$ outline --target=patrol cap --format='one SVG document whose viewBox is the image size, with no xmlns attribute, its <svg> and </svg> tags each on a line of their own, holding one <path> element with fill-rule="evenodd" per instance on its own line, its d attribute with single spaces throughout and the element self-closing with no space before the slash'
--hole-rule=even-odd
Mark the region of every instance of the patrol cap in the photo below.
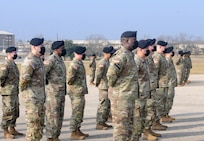
<svg viewBox="0 0 204 141">
<path fill-rule="evenodd" d="M 9 47 L 6 49 L 6 53 L 10 53 L 17 50 L 16 47 L 15 47 L 11 46 L 13 47 Z"/>
<path fill-rule="evenodd" d="M 137 31 L 125 31 L 127 32 L 123 32 L 121 36 L 121 38 L 126 38 L 137 37 Z"/>
<path fill-rule="evenodd" d="M 115 49 L 111 46 L 109 47 L 104 47 L 103 50 L 104 53 L 110 53 L 111 54 L 115 52 Z"/>
<path fill-rule="evenodd" d="M 142 49 L 144 49 L 148 47 L 149 46 L 149 42 L 146 40 L 140 40 L 138 43 L 138 47 Z"/>
<path fill-rule="evenodd" d="M 74 52 L 78 54 L 82 54 L 86 51 L 86 47 L 80 46 L 75 46 L 74 48 Z"/>
<path fill-rule="evenodd" d="M 147 39 L 148 43 L 149 41 L 149 46 L 154 45 L 156 41 L 156 39 Z"/>
<path fill-rule="evenodd" d="M 56 41 L 52 43 L 51 49 L 54 50 L 59 48 L 63 46 L 64 46 L 64 41 Z"/>
<path fill-rule="evenodd" d="M 173 51 L 173 46 L 171 46 L 167 48 L 164 50 L 164 53 L 169 53 Z"/>
<path fill-rule="evenodd" d="M 44 42 L 44 38 L 33 38 L 32 40 L 31 38 L 30 44 L 34 46 L 38 46 L 42 44 Z"/>
<path fill-rule="evenodd" d="M 164 41 L 159 41 L 158 40 L 157 45 L 164 46 L 165 46 L 169 43 Z"/>
</svg>

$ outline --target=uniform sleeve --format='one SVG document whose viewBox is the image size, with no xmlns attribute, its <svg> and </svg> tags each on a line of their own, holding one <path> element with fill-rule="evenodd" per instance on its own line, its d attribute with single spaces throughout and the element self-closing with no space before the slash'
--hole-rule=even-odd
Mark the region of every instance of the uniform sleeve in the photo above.
<svg viewBox="0 0 204 141">
<path fill-rule="evenodd" d="M 159 81 L 160 77 L 159 79 L 160 74 L 159 76 L 159 71 L 161 66 L 160 65 L 160 58 L 157 56 L 156 55 L 153 59 L 154 63 L 156 67 L 156 71 L 155 71 L 158 77 L 157 78 L 157 87 L 159 87 Z"/>
<path fill-rule="evenodd" d="M 22 71 L 20 85 L 21 91 L 25 90 L 26 89 L 28 84 L 31 80 L 31 79 L 34 69 L 35 68 L 33 63 L 31 62 L 27 64 L 22 64 L 21 71 Z"/>
<path fill-rule="evenodd" d="M 74 83 L 78 69 L 77 71 L 78 68 L 77 65 L 73 64 L 69 66 L 71 67 L 68 68 L 67 80 L 69 85 L 72 85 Z"/>
<path fill-rule="evenodd" d="M 102 78 L 105 70 L 104 71 L 105 64 L 104 63 L 100 63 L 99 61 L 99 63 L 96 70 L 96 86 L 98 86 L 99 85 Z"/>
<path fill-rule="evenodd" d="M 1 68 L 0 69 L 0 83 L 3 88 L 4 85 L 9 72 L 7 71 L 9 71 L 8 68 L 7 64 L 2 64 Z"/>
<path fill-rule="evenodd" d="M 110 65 L 108 69 L 107 75 L 108 83 L 109 86 L 112 87 L 114 86 L 116 82 L 118 77 L 122 71 L 124 67 L 126 62 L 126 58 L 122 56 L 121 57 L 119 56 L 117 57 L 115 57 L 111 59 Z"/>
<path fill-rule="evenodd" d="M 94 61 L 92 59 L 89 64 L 89 67 L 92 67 Z"/>
<path fill-rule="evenodd" d="M 45 67 L 45 70 L 46 74 L 49 73 L 52 68 L 53 64 L 53 60 L 49 59 L 47 60 L 46 60 L 43 62 Z"/>
</svg>

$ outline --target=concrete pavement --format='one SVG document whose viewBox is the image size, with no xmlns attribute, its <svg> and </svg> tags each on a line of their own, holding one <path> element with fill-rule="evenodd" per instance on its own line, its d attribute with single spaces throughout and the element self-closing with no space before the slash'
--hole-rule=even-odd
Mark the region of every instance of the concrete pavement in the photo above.
<svg viewBox="0 0 204 141">
<path fill-rule="evenodd" d="M 204 141 L 204 75 L 191 75 L 189 79 L 193 82 L 183 87 L 177 87 L 176 90 L 174 105 L 170 115 L 176 118 L 174 122 L 169 124 L 165 124 L 170 127 L 165 131 L 160 131 L 162 137 L 158 139 L 161 141 Z M 113 129 L 103 131 L 95 130 L 96 120 L 96 113 L 98 101 L 98 89 L 93 86 L 88 86 L 89 90 L 89 94 L 86 97 L 86 103 L 84 117 L 84 121 L 81 128 L 83 132 L 91 134 L 89 135 L 91 136 L 86 138 L 87 141 L 112 141 L 112 135 Z M 65 115 L 62 129 L 62 133 L 60 137 L 61 141 L 69 141 L 70 139 L 69 120 L 70 122 L 71 108 L 70 101 L 68 96 L 66 96 L 66 100 Z M 25 133 L 26 129 L 25 112 L 24 106 L 21 100 L 20 100 L 20 117 L 17 121 L 17 125 L 16 129 L 21 132 Z M 24 137 L 17 137 L 12 140 L 7 140 L 8 141 L 25 141 Z M 6 140 L 3 135 L 3 130 L 0 129 L 0 141 Z M 2 110 L 0 109 L 0 121 L 2 117 Z M 46 138 L 44 134 L 42 141 L 46 141 Z M 0 101 L 0 108 L 2 104 Z M 19 94 L 20 98 L 21 99 L 21 95 Z M 1 102 L 1 96 L 0 99 Z"/>
</svg>

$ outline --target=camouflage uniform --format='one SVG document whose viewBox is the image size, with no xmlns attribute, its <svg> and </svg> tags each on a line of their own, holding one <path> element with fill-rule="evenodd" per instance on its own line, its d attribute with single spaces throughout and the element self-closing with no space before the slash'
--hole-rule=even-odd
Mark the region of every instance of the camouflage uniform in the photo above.
<svg viewBox="0 0 204 141">
<path fill-rule="evenodd" d="M 183 84 L 184 74 L 184 70 L 185 64 L 184 60 L 182 56 L 181 56 L 177 59 L 176 63 L 177 67 L 177 71 L 178 85 L 182 85 Z"/>
<path fill-rule="evenodd" d="M 110 94 L 111 106 L 111 110 L 113 121 L 114 130 L 113 133 L 113 140 L 116 141 L 125 141 L 130 140 L 131 134 L 132 136 L 133 124 L 134 113 L 135 103 L 135 99 L 138 98 L 138 86 L 137 69 L 136 64 L 134 60 L 134 54 L 130 51 L 126 49 L 122 46 L 120 49 L 116 51 L 110 62 L 110 65 L 107 73 L 108 83 L 109 87 L 112 87 L 112 93 Z"/>
<path fill-rule="evenodd" d="M 97 116 L 96 120 L 98 124 L 102 124 L 106 122 L 109 116 L 110 110 L 110 101 L 108 97 L 108 81 L 106 76 L 109 65 L 109 60 L 105 58 L 103 58 L 99 61 L 96 73 L 96 85 L 98 85 L 99 93 L 99 103 L 97 111 Z"/>
<path fill-rule="evenodd" d="M 1 65 L 0 78 L 1 87 L 0 88 L 0 93 L 2 96 L 2 108 L 3 114 L 1 126 L 2 129 L 8 128 L 10 126 L 15 127 L 16 125 L 16 120 L 19 116 L 19 100 L 18 96 L 19 92 L 19 71 L 17 66 L 14 61 L 10 61 L 7 59 L 6 58 L 6 62 Z"/>
<path fill-rule="evenodd" d="M 150 55 L 146 58 L 147 60 L 149 69 L 150 75 L 149 73 L 150 77 L 150 87 L 151 97 L 154 101 L 154 113 L 155 113 L 154 117 L 154 121 L 157 121 L 158 119 L 158 112 L 157 114 L 158 108 L 157 110 L 158 106 L 157 107 L 158 103 L 158 102 L 156 98 L 156 93 L 157 83 L 158 75 L 156 69 L 156 65 L 155 65 L 153 60 L 152 55 Z"/>
<path fill-rule="evenodd" d="M 189 55 L 187 55 L 184 60 L 185 64 L 185 70 L 184 75 L 185 73 L 184 77 L 184 81 L 186 84 L 189 78 L 190 72 L 191 67 L 192 69 L 192 63 L 191 59 Z"/>
<path fill-rule="evenodd" d="M 67 79 L 68 83 L 68 87 L 69 95 L 71 100 L 72 110 L 72 114 L 70 124 L 70 129 L 71 131 L 75 131 L 79 129 L 81 127 L 81 123 L 83 122 L 84 109 L 85 105 L 85 99 L 84 95 L 89 93 L 88 92 L 86 78 L 86 74 L 84 66 L 82 61 L 74 58 L 70 65 L 68 69 Z"/>
<path fill-rule="evenodd" d="M 156 69 L 158 76 L 157 82 L 157 86 L 155 98 L 157 102 L 157 109 L 158 117 L 160 118 L 167 114 L 166 103 L 167 98 L 168 84 L 168 65 L 167 61 L 164 56 L 164 55 L 157 53 L 159 52 L 154 52 L 153 57 L 152 55 L 155 65 L 156 65 Z"/>
<path fill-rule="evenodd" d="M 139 99 L 136 100 L 135 106 L 136 112 L 136 116 L 138 121 L 136 121 L 137 125 L 134 125 L 134 128 L 137 128 L 135 134 L 136 132 L 137 136 L 140 136 L 144 128 L 147 129 L 149 129 L 150 128 L 152 124 L 152 120 L 154 117 L 154 110 L 153 106 L 154 102 L 152 98 L 151 100 L 150 89 L 150 83 L 149 68 L 146 59 L 143 59 L 137 55 L 135 55 L 135 61 L 137 66 L 138 72 L 139 93 Z M 138 124 L 140 124 L 142 125 L 138 125 Z M 141 132 L 138 132 L 139 131 Z"/>
<path fill-rule="evenodd" d="M 89 64 L 90 70 L 91 68 L 90 77 L 90 82 L 94 82 L 95 76 L 96 67 L 96 63 L 95 58 L 92 58 Z"/>
<path fill-rule="evenodd" d="M 46 132 L 47 138 L 55 138 L 59 136 L 61 132 L 62 125 L 64 114 L 65 99 L 66 89 L 66 68 L 63 59 L 58 55 L 54 53 L 50 56 L 49 56 L 48 60 L 44 61 L 45 68 L 46 74 L 46 78 L 48 81 L 48 85 L 46 85 L 46 113 Z"/>
<path fill-rule="evenodd" d="M 44 125 L 45 107 L 44 108 L 45 98 L 45 72 L 43 63 L 40 57 L 37 56 L 31 53 L 24 59 L 24 60 L 21 66 L 21 78 L 20 85 L 22 93 L 22 95 L 25 107 L 25 112 L 27 124 L 26 139 L 28 141 L 38 141 L 42 138 Z"/>
<path fill-rule="evenodd" d="M 166 58 L 168 63 L 169 69 L 169 76 L 168 89 L 167 104 L 167 113 L 169 113 L 172 108 L 173 104 L 174 97 L 175 93 L 175 88 L 177 85 L 177 76 L 176 71 L 172 58 Z"/>
</svg>

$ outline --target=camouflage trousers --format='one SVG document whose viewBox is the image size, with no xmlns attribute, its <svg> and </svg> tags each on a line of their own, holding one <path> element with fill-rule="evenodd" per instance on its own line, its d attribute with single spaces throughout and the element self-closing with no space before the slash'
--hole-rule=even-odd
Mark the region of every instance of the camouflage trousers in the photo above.
<svg viewBox="0 0 204 141">
<path fill-rule="evenodd" d="M 105 123 L 107 120 L 110 114 L 110 101 L 108 97 L 108 90 L 99 89 L 99 102 L 97 112 L 96 122 L 100 124 Z"/>
<path fill-rule="evenodd" d="M 169 86 L 168 89 L 167 104 L 167 113 L 169 113 L 172 108 L 173 104 L 173 102 L 175 94 L 175 87 L 171 86 Z"/>
<path fill-rule="evenodd" d="M 155 100 L 157 100 L 156 97 L 157 99 L 156 94 L 156 89 L 152 90 L 151 91 L 151 98 L 154 102 L 154 107 L 153 105 L 154 110 L 153 108 L 154 113 L 154 117 L 153 121 L 155 121 L 159 120 L 158 114 L 159 115 L 157 112 L 159 111 L 158 108 L 158 104 L 157 106 L 158 102 Z"/>
<path fill-rule="evenodd" d="M 184 80 L 184 75 L 185 77 L 184 73 L 184 69 L 178 69 L 177 71 L 177 75 L 178 85 L 181 85 L 182 84 Z"/>
<path fill-rule="evenodd" d="M 90 74 L 90 82 L 94 82 L 95 78 L 95 73 L 96 69 L 91 69 Z"/>
<path fill-rule="evenodd" d="M 44 101 L 43 101 L 28 100 L 24 102 L 25 108 L 25 113 L 27 124 L 26 122 L 27 126 L 26 137 L 26 141 L 40 141 L 43 135 L 44 121 L 45 114 L 45 110 Z"/>
<path fill-rule="evenodd" d="M 190 68 L 186 68 L 185 70 L 184 77 L 184 83 L 188 81 L 187 80 L 189 79 L 190 72 Z"/>
<path fill-rule="evenodd" d="M 135 102 L 135 111 L 134 115 L 135 113 L 134 124 L 133 131 L 131 140 L 139 139 L 139 138 L 143 132 L 144 128 L 147 129 L 149 129 L 152 125 L 155 114 L 154 109 L 154 100 L 152 99 L 137 99 Z"/>
<path fill-rule="evenodd" d="M 19 100 L 18 95 L 2 95 L 2 108 L 3 114 L 2 118 L 1 127 L 2 129 L 7 128 L 10 126 L 15 127 L 16 125 L 16 120 L 19 116 Z"/>
<path fill-rule="evenodd" d="M 47 138 L 55 138 L 61 135 L 61 131 L 64 115 L 65 97 L 64 93 L 66 93 L 63 91 L 61 92 L 57 92 L 58 95 L 53 95 L 53 93 L 47 93 L 46 98 L 46 116 L 46 134 Z"/>
<path fill-rule="evenodd" d="M 84 111 L 85 105 L 85 96 L 81 94 L 80 95 L 70 94 L 69 97 L 70 95 L 72 109 L 72 113 L 70 123 L 70 129 L 71 131 L 75 131 L 79 128 L 81 127 L 81 123 L 83 122 Z"/>
<path fill-rule="evenodd" d="M 157 113 L 156 117 L 160 118 L 159 119 L 163 117 L 163 116 L 167 114 L 167 105 L 166 107 L 167 103 L 166 105 L 167 101 L 167 97 L 168 89 L 167 87 L 161 87 L 156 89 L 156 93 L 154 97 L 154 101 L 155 101 L 157 107 L 156 110 L 157 110 L 156 113 Z"/>
<path fill-rule="evenodd" d="M 135 104 L 135 100 L 137 93 L 138 92 L 132 93 L 134 92 L 129 93 L 131 92 L 124 93 L 126 92 L 120 93 L 119 90 L 113 90 L 112 94 L 110 95 L 111 107 L 112 118 L 113 126 L 113 141 L 129 141 L 132 135 L 133 126 L 134 110 Z"/>
</svg>

